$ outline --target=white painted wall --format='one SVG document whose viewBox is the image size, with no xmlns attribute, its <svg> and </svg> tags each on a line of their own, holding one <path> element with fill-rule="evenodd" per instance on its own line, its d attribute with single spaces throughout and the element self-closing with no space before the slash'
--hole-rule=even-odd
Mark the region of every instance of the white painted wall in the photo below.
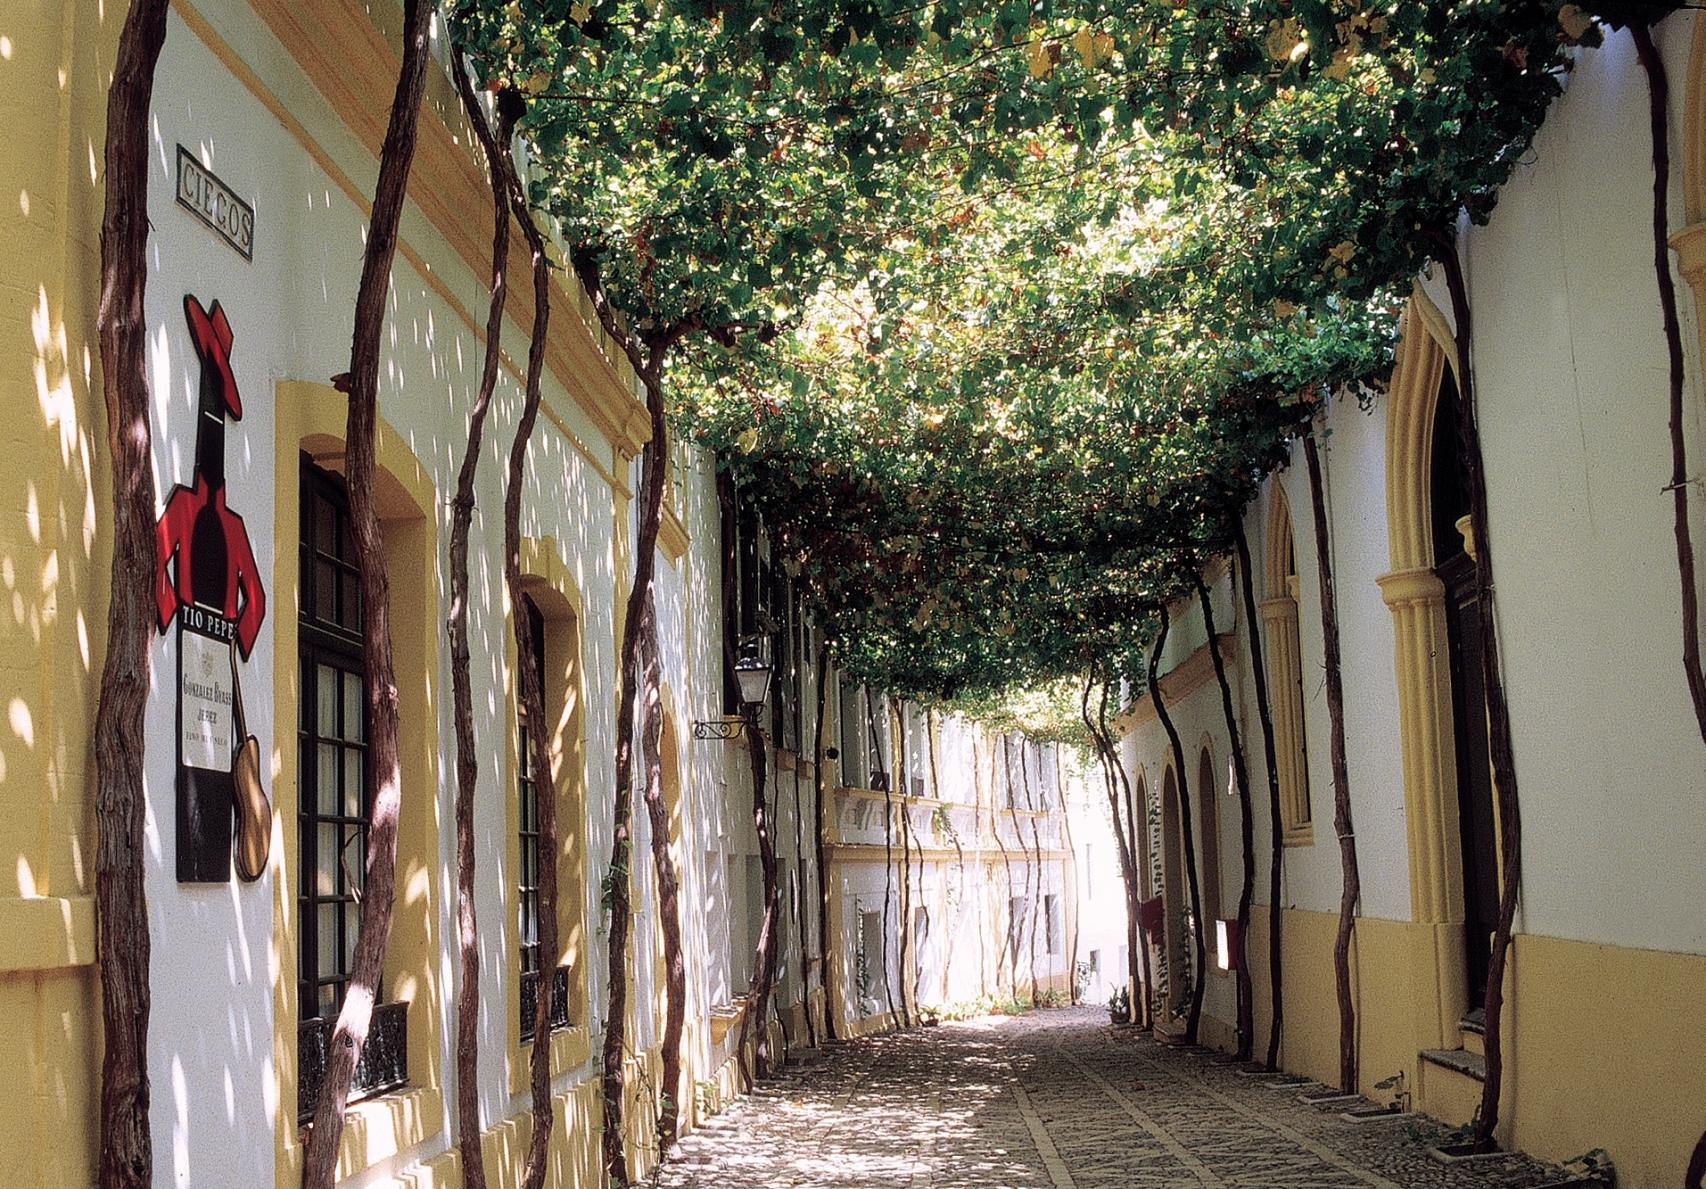
<svg viewBox="0 0 1706 1189">
<path fill-rule="evenodd" d="M 163 492 L 192 469 L 197 367 L 180 311 L 183 293 L 222 302 L 234 326 L 233 362 L 244 399 L 244 420 L 227 429 L 230 504 L 244 516 L 269 597 L 267 624 L 241 676 L 248 717 L 265 755 L 292 743 L 271 712 L 274 662 L 273 627 L 296 612 L 295 595 L 273 584 L 274 381 L 322 381 L 345 369 L 366 218 L 259 102 L 174 14 L 159 72 L 154 111 L 149 310 L 157 484 Z M 150 751 L 147 891 L 154 944 L 151 1078 L 155 1086 L 156 1180 L 187 1185 L 195 1171 L 218 1167 L 238 1182 L 272 1179 L 272 980 L 297 974 L 273 969 L 271 881 L 211 887 L 176 884 L 173 874 L 173 750 Z M 411 207 L 402 234 L 457 296 L 463 313 L 448 306 L 398 255 L 380 375 L 382 416 L 402 435 L 437 488 L 441 551 L 447 545 L 448 507 L 482 348 L 462 315 L 485 319 L 485 280 L 472 274 Z M 522 533 L 556 539 L 585 599 L 582 632 L 590 828 L 574 822 L 594 856 L 608 855 L 607 797 L 613 728 L 612 492 L 561 433 L 542 418 L 529 460 Z M 471 630 L 476 732 L 495 741 L 506 732 L 501 532 L 502 472 L 520 403 L 519 383 L 502 372 L 482 454 L 471 546 Z M 511 1108 L 505 1066 L 514 963 L 503 947 L 506 825 L 480 832 L 477 907 L 482 926 L 481 1102 L 488 1123 Z M 207 16 L 349 176 L 369 185 L 374 166 L 243 5 L 209 5 Z M 189 148 L 256 207 L 255 260 L 248 264 L 172 201 L 178 143 Z M 410 788 L 404 814 L 423 812 L 420 797 L 436 796 L 444 830 L 435 860 L 440 936 L 453 945 L 452 760 L 446 752 L 437 789 Z M 147 728 L 154 739 L 172 739 L 175 642 L 165 635 L 155 650 L 156 675 Z M 511 780 L 497 746 L 483 752 L 476 817 L 504 824 Z M 441 738 L 451 739 L 448 652 L 440 639 L 437 706 L 421 707 L 416 683 L 404 680 L 404 714 L 436 714 Z M 441 1015 L 447 1112 L 452 1096 L 453 951 L 446 951 L 435 1010 Z M 583 441 L 608 453 L 608 445 L 551 376 L 546 398 Z M 295 822 L 278 822 L 273 845 L 296 847 Z M 381 1179 L 422 1152 L 408 1153 L 369 1174 Z M 598 857 L 587 895 L 596 922 Z M 526 340 L 512 323 L 506 331 L 512 349 Z M 442 555 L 434 576 L 445 582 Z"/>
<path fill-rule="evenodd" d="M 1695 727 L 1681 673 L 1679 594 L 1669 498 L 1665 357 L 1647 217 L 1652 179 L 1645 85 L 1627 34 L 1618 33 L 1601 50 L 1584 51 L 1533 150 L 1504 190 L 1488 227 L 1468 228 L 1466 252 L 1502 646 L 1522 802 L 1525 854 L 1519 931 L 1632 947 L 1706 953 L 1706 920 L 1693 871 L 1706 836 Z M 1366 916 L 1409 920 L 1408 862 L 1391 620 L 1375 580 L 1390 567 L 1385 501 L 1387 407 L 1382 396 L 1366 414 L 1348 399 L 1333 403 L 1322 453 L 1342 635 L 1349 776 Z M 1314 844 L 1285 851 L 1283 904 L 1320 913 L 1336 911 L 1341 876 L 1334 836 L 1316 546 L 1301 447 L 1273 479 L 1246 515 L 1260 598 L 1269 490 L 1283 489 L 1293 514 Z M 1253 694 L 1245 676 L 1239 700 L 1256 803 L 1257 904 L 1267 901 L 1266 779 Z M 1686 429 L 1696 458 L 1704 441 L 1696 314 L 1685 285 L 1681 294 L 1689 388 Z M 1187 742 L 1207 730 L 1222 747 L 1224 724 L 1212 685 L 1173 708 Z M 1128 764 L 1141 764 L 1154 792 L 1166 755 L 1165 737 L 1154 723 L 1123 742 Z M 1657 34 L 1673 79 L 1684 78 L 1696 13 L 1669 17 Z M 1187 617 L 1167 649 L 1164 669 L 1177 665 L 1202 638 L 1200 624 Z M 1223 879 L 1238 855 L 1234 812 L 1220 815 Z M 1683 95 L 1672 95 L 1672 156 L 1680 161 Z M 1435 275 L 1423 286 L 1449 315 L 1443 281 Z M 1248 632 L 1239 613 L 1240 670 L 1248 674 Z M 1672 197 L 1673 227 L 1681 224 L 1680 194 Z"/>
<path fill-rule="evenodd" d="M 1585 52 L 1527 163 L 1504 192 L 1490 225 L 1471 234 L 1467 263 L 1489 485 L 1490 524 L 1518 779 L 1524 806 L 1523 928 L 1528 932 L 1642 948 L 1706 952 L 1706 923 L 1696 870 L 1706 833 L 1698 731 L 1689 706 L 1680 657 L 1681 612 L 1670 499 L 1666 365 L 1649 225 L 1652 180 L 1645 83 L 1627 33 L 1618 33 L 1600 51 Z M 1673 80 L 1672 156 L 1679 161 L 1688 47 L 1696 12 L 1668 17 L 1657 32 Z M 1679 278 L 1689 385 L 1685 406 L 1692 458 L 1705 444 L 1694 304 Z M 1696 538 L 1706 502 L 1694 488 Z M 1680 190 L 1671 199 L 1674 228 L 1682 222 Z"/>
</svg>

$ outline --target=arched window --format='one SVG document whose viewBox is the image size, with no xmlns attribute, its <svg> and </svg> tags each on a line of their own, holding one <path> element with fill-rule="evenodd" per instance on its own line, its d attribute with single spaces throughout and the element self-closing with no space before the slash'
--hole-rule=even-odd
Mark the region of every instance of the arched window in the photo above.
<svg viewBox="0 0 1706 1189">
<path fill-rule="evenodd" d="M 274 811 L 292 830 L 293 844 L 278 848 L 284 891 L 295 911 L 274 914 L 273 944 L 295 976 L 274 980 L 274 1009 L 286 1042 L 278 1124 L 311 1114 L 322 1081 L 333 1025 L 349 984 L 375 775 L 368 758 L 367 685 L 358 597 L 359 563 L 353 548 L 343 470 L 347 399 L 329 386 L 281 379 L 275 386 L 274 525 L 281 547 L 274 557 L 274 583 L 294 596 L 295 612 L 275 617 L 274 715 L 294 730 L 275 750 Z M 421 710 L 436 705 L 437 650 L 442 622 L 432 577 L 439 546 L 431 510 L 440 504 L 430 480 L 402 438 L 381 420 L 375 430 L 374 506 L 384 526 L 383 563 L 391 581 L 391 636 L 396 673 L 420 675 L 402 687 L 396 758 L 404 788 L 438 787 L 440 751 L 436 715 Z M 408 1084 L 429 1089 L 440 1084 L 440 1016 L 433 1008 L 437 961 L 437 816 L 404 814 L 398 825 L 395 876 L 398 888 L 420 887 L 421 894 L 397 899 L 381 985 L 352 1098 L 372 1096 Z M 429 1125 L 422 1118 L 399 1132 L 399 1143 L 419 1144 Z"/>
<path fill-rule="evenodd" d="M 557 1072 L 584 1058 L 588 1017 L 585 913 L 581 893 L 584 886 L 584 785 L 585 739 L 580 596 L 553 539 L 528 537 L 520 542 L 523 594 L 518 612 L 531 639 L 542 695 L 543 723 L 530 724 L 523 706 L 513 629 L 505 629 L 509 703 L 512 709 L 509 867 L 507 945 L 513 978 L 510 1002 L 510 1089 L 518 1092 L 526 1087 L 537 998 L 543 987 L 550 993 L 551 1068 Z M 547 792 L 553 799 L 557 830 L 555 900 L 556 953 L 544 953 L 539 945 L 540 891 L 539 806 Z M 542 731 L 551 768 L 548 774 L 535 770 L 532 734 Z"/>
<path fill-rule="evenodd" d="M 1260 606 L 1264 629 L 1267 677 L 1271 699 L 1284 845 L 1290 846 L 1310 845 L 1313 839 L 1302 681 L 1298 610 L 1299 592 L 1291 514 L 1283 492 L 1276 481 L 1270 487 L 1266 542 L 1266 596 Z"/>
</svg>

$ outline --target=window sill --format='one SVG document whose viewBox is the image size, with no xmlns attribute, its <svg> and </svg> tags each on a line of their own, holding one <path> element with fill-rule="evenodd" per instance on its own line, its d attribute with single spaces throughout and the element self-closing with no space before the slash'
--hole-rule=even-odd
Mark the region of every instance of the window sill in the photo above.
<svg viewBox="0 0 1706 1189">
<path fill-rule="evenodd" d="M 713 1045 L 721 1044 L 728 1034 L 738 1023 L 745 1014 L 746 1004 L 743 996 L 728 1004 L 713 1006 L 710 1011 L 711 1038 Z"/>
<path fill-rule="evenodd" d="M 1314 846 L 1314 833 L 1312 824 L 1305 825 L 1285 828 L 1282 832 L 1281 841 L 1283 846 L 1287 848 Z"/>
<path fill-rule="evenodd" d="M 350 1178 L 400 1153 L 418 1146 L 438 1131 L 443 1111 L 442 1094 L 437 1088 L 423 1086 L 406 1086 L 350 1105 L 347 1110 L 338 1159 L 338 1180 Z M 299 1163 L 306 1140 L 306 1128 L 297 1132 Z"/>
<path fill-rule="evenodd" d="M 549 1068 L 553 1076 L 584 1063 L 590 1055 L 590 1037 L 586 1025 L 570 1025 L 552 1030 L 550 1037 Z M 517 1042 L 511 1051 L 509 1083 L 511 1092 L 517 1094 L 525 1093 L 531 1087 L 531 1065 L 534 1042 L 529 1038 Z"/>
</svg>

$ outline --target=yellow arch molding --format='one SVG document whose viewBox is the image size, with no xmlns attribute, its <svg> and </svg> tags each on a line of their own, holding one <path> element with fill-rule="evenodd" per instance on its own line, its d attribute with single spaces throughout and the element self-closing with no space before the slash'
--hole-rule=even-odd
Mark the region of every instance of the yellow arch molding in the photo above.
<svg viewBox="0 0 1706 1189">
<path fill-rule="evenodd" d="M 1289 847 L 1312 846 L 1314 838 L 1305 752 L 1294 535 L 1289 503 L 1277 479 L 1270 479 L 1264 545 L 1264 588 L 1267 595 L 1257 607 L 1262 620 L 1275 739 L 1276 773 L 1280 787 L 1283 845 Z"/>
<path fill-rule="evenodd" d="M 384 525 L 386 563 L 390 577 L 395 666 L 404 707 L 399 743 L 405 781 L 420 796 L 407 796 L 399 825 L 397 903 L 384 971 L 389 994 L 411 1002 L 408 1049 L 410 1084 L 402 1090 L 350 1107 L 339 1158 L 339 1177 L 346 1177 L 432 1136 L 443 1121 L 436 893 L 439 790 L 437 664 L 440 600 L 435 485 L 403 437 L 381 418 L 376 429 L 376 498 Z M 302 452 L 327 469 L 342 470 L 348 398 L 325 384 L 280 380 L 275 387 L 273 626 L 274 654 L 274 736 L 270 772 L 275 828 L 270 860 L 274 913 L 271 978 L 273 987 L 276 1168 L 279 1189 L 299 1184 L 301 1151 L 297 1138 L 297 946 L 296 747 L 288 739 L 297 716 L 300 462 Z"/>
<path fill-rule="evenodd" d="M 568 982 L 569 1027 L 551 1032 L 549 1062 L 553 1077 L 584 1062 L 590 1052 L 589 939 L 583 893 L 585 874 L 586 735 L 584 643 L 584 598 L 556 540 L 548 537 L 523 537 L 517 548 L 524 592 L 533 600 L 546 624 L 546 684 L 544 692 L 547 721 L 555 719 L 550 740 L 559 832 L 557 894 L 559 961 L 566 958 L 571 971 Z M 512 782 L 520 767 L 516 646 L 511 608 L 507 606 L 503 629 L 505 750 L 506 764 L 500 782 L 505 810 L 504 961 L 512 976 L 502 1010 L 507 1017 L 508 1082 L 511 1093 L 524 1094 L 530 1085 L 531 1042 L 520 1036 L 518 951 L 519 893 L 514 875 L 520 866 L 518 808 Z M 484 1143 L 489 1167 L 505 1167 L 517 1156 L 489 1130 Z"/>
<path fill-rule="evenodd" d="M 1387 508 L 1391 570 L 1377 580 L 1394 620 L 1394 661 L 1397 684 L 1412 918 L 1420 928 L 1412 934 L 1412 996 L 1419 1048 L 1446 1046 L 1467 1006 L 1462 937 L 1464 910 L 1456 787 L 1456 768 L 1443 585 L 1435 573 L 1431 526 L 1433 426 L 1440 384 L 1451 365 L 1455 349 L 1448 321 L 1417 284 L 1402 318 L 1398 355 L 1386 402 Z"/>
<path fill-rule="evenodd" d="M 1678 256 L 1679 269 L 1692 290 L 1697 311 L 1706 307 L 1706 20 L 1696 18 L 1688 74 L 1685 83 L 1685 117 L 1683 133 L 1683 188 L 1685 199 L 1685 228 L 1672 237 L 1671 243 Z M 1701 337 L 1702 357 L 1706 359 L 1706 324 L 1696 317 L 1697 331 Z"/>
</svg>

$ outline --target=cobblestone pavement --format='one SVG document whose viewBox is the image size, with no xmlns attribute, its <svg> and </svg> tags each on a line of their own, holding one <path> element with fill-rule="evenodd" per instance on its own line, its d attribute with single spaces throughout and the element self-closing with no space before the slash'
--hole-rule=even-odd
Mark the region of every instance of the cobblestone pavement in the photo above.
<svg viewBox="0 0 1706 1189">
<path fill-rule="evenodd" d="M 658 1181 L 668 1187 L 797 1186 L 944 1189 L 1230 1186 L 1311 1189 L 1368 1186 L 1384 1189 L 1460 1189 L 1549 1185 L 1564 1178 L 1523 1157 L 1502 1157 L 1446 1168 L 1426 1155 L 1444 1130 L 1419 1116 L 1362 1124 L 1342 1120 L 1343 1103 L 1328 1109 L 1299 1102 L 1298 1095 L 1321 1086 L 1269 1087 L 1270 1077 L 1244 1077 L 1206 1052 L 1168 1048 L 1132 1031 L 1112 1029 L 1100 1009 L 1079 1008 L 969 1021 L 828 1047 L 807 1056 L 683 1140 Z"/>
</svg>

